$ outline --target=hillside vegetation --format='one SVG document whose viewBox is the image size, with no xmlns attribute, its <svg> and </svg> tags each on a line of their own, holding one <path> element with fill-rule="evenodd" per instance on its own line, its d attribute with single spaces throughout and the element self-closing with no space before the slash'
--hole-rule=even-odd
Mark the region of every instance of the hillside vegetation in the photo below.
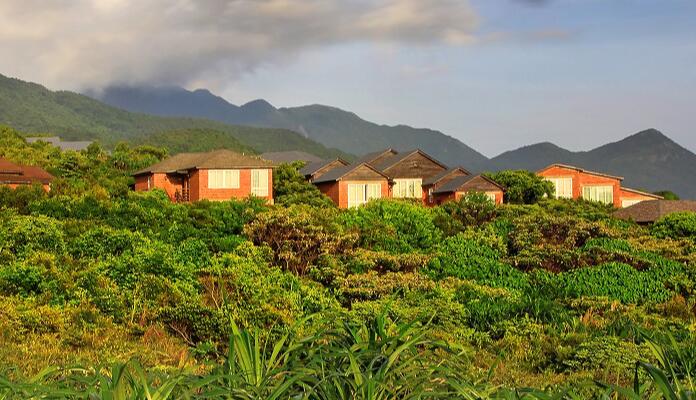
<svg viewBox="0 0 696 400">
<path fill-rule="evenodd" d="M 649 228 L 612 218 L 608 207 L 593 203 L 543 200 L 537 204 L 495 206 L 484 196 L 474 194 L 432 209 L 405 201 L 375 201 L 358 209 L 338 210 L 314 188 L 300 180 L 295 166 L 282 166 L 274 183 L 278 205 L 268 206 L 257 200 L 171 204 L 162 192 L 133 193 L 128 190 L 129 172 L 163 158 L 166 152 L 151 146 L 119 146 L 109 155 L 96 144 L 82 152 L 60 152 L 44 144 L 26 144 L 18 132 L 0 129 L 0 157 L 43 165 L 58 177 L 50 194 L 36 188 L 0 189 L 0 398 L 191 399 L 405 399 L 410 398 L 513 399 L 618 398 L 693 399 L 695 364 L 696 221 L 693 214 L 674 215 Z"/>
<path fill-rule="evenodd" d="M 300 150 L 323 157 L 351 156 L 337 150 L 329 149 L 318 143 L 286 129 L 271 129 L 229 125 L 209 120 L 190 118 L 168 118 L 130 112 L 109 106 L 85 96 L 65 91 L 53 92 L 39 85 L 10 78 L 0 75 L 0 123 L 26 132 L 55 134 L 69 140 L 98 140 L 106 146 L 111 147 L 122 141 L 141 143 L 155 143 L 160 146 L 169 147 L 189 151 L 207 146 L 222 144 L 237 149 L 240 144 L 257 152 Z"/>
</svg>

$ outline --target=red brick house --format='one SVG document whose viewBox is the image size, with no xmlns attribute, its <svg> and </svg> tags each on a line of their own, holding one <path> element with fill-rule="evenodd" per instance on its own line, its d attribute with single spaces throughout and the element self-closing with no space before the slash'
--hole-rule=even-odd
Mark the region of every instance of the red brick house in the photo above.
<svg viewBox="0 0 696 400">
<path fill-rule="evenodd" d="M 434 192 L 445 184 L 456 178 L 472 175 L 470 172 L 462 167 L 455 167 L 446 170 L 436 175 L 426 179 L 423 182 L 423 189 L 426 194 L 426 198 L 425 201 L 426 205 L 435 205 L 437 204 L 435 200 Z"/>
<path fill-rule="evenodd" d="M 0 157 L 0 185 L 9 187 L 13 189 L 19 186 L 23 186 L 36 184 L 40 184 L 45 191 L 50 191 L 51 186 L 50 185 L 54 178 L 55 177 L 40 167 L 19 165 Z"/>
<path fill-rule="evenodd" d="M 578 167 L 561 164 L 553 164 L 537 172 L 537 174 L 555 185 L 555 198 L 582 199 L 609 204 L 619 208 L 635 204 L 639 201 L 661 199 L 662 197 L 628 188 L 622 187 L 623 177 L 616 176 L 587 170 Z"/>
<path fill-rule="evenodd" d="M 384 198 L 390 198 L 390 187 L 391 183 L 388 176 L 371 165 L 364 162 L 360 162 L 331 169 L 311 181 L 323 193 L 333 200 L 336 205 L 341 208 L 350 208 L 359 206 L 365 204 L 373 199 Z"/>
<path fill-rule="evenodd" d="M 502 204 L 504 200 L 504 188 L 492 180 L 482 175 L 470 176 L 472 175 L 462 175 L 452 179 L 436 188 L 432 191 L 433 199 L 433 203 L 438 205 L 451 200 L 457 200 L 470 193 L 481 193 L 485 194 L 497 205 Z"/>
<path fill-rule="evenodd" d="M 272 175 L 274 166 L 271 162 L 257 157 L 249 156 L 228 150 L 217 150 L 212 152 L 202 153 L 180 153 L 135 173 L 135 191 L 145 191 L 157 188 L 165 191 L 172 201 L 226 200 L 244 198 L 252 195 L 265 199 L 269 202 L 273 202 Z"/>
</svg>

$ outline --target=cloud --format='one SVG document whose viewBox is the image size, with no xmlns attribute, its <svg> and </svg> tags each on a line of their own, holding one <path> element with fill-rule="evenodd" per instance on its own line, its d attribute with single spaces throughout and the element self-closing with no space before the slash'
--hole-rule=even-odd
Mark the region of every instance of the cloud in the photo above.
<svg viewBox="0 0 696 400">
<path fill-rule="evenodd" d="M 413 45 L 436 44 L 460 45 L 472 42 L 478 23 L 477 16 L 468 3 L 461 0 L 113 0 L 2 0 L 0 4 L 0 73 L 36 80 L 55 88 L 85 88 L 117 83 L 183 84 L 212 77 L 223 77 L 232 80 L 267 63 L 284 63 L 308 49 L 357 42 L 383 43 Z"/>
</svg>

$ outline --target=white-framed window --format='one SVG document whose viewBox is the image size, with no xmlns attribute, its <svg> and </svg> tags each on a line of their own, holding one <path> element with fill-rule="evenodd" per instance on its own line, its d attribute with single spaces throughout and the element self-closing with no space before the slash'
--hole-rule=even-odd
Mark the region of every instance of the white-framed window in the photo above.
<svg viewBox="0 0 696 400">
<path fill-rule="evenodd" d="M 485 192 L 486 196 L 494 203 L 496 203 L 496 193 L 494 192 Z"/>
<path fill-rule="evenodd" d="M 153 175 L 148 175 L 147 180 L 147 190 L 151 190 L 153 186 Z"/>
<path fill-rule="evenodd" d="M 422 179 L 417 179 L 394 179 L 393 194 L 394 198 L 422 198 Z"/>
<path fill-rule="evenodd" d="M 624 208 L 632 206 L 641 202 L 645 200 L 637 199 L 622 199 L 622 208 Z"/>
<path fill-rule="evenodd" d="M 582 195 L 585 200 L 600 202 L 606 204 L 613 204 L 613 186 L 584 186 L 582 189 Z"/>
<path fill-rule="evenodd" d="M 572 177 L 563 177 L 561 178 L 546 178 L 546 180 L 552 182 L 555 188 L 555 198 L 573 199 L 573 181 Z"/>
<path fill-rule="evenodd" d="M 357 207 L 365 204 L 372 199 L 376 199 L 381 198 L 381 184 L 378 183 L 374 184 L 347 184 L 348 194 L 348 208 Z"/>
<path fill-rule="evenodd" d="M 265 197 L 269 195 L 268 191 L 269 183 L 269 178 L 268 169 L 252 169 L 251 172 L 251 194 L 261 197 Z"/>
<path fill-rule="evenodd" d="M 240 186 L 240 170 L 231 170 L 213 169 L 208 171 L 208 189 L 238 189 Z"/>
</svg>

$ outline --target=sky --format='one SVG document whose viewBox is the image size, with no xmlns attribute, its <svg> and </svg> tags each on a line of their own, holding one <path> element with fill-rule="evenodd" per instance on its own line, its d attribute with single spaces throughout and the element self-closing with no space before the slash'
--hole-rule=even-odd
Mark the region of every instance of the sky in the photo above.
<svg viewBox="0 0 696 400">
<path fill-rule="evenodd" d="M 544 140 L 572 150 L 586 150 L 648 128 L 656 128 L 694 152 L 696 146 L 696 0 L 192 0 L 0 0 L 0 73 L 59 89 L 82 91 L 113 85 L 177 85 L 191 89 L 206 88 L 238 105 L 262 97 L 279 108 L 320 103 L 352 111 L 366 120 L 389 125 L 404 124 L 441 130 L 489 156 Z"/>
</svg>

